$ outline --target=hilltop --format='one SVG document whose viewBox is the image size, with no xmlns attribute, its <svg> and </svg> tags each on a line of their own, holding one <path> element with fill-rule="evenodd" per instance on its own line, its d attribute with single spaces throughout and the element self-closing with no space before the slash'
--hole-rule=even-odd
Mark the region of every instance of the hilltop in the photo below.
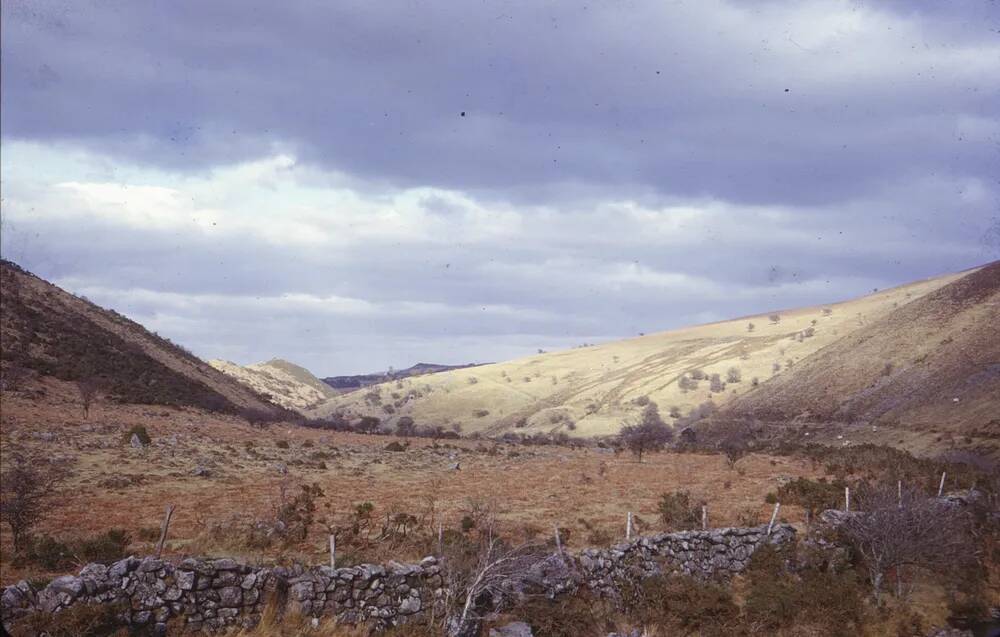
<svg viewBox="0 0 1000 637">
<path fill-rule="evenodd" d="M 31 376 L 86 383 L 111 402 L 200 407 L 212 411 L 232 412 L 245 411 L 278 415 L 282 412 L 260 395 L 215 369 L 186 350 L 112 310 L 105 309 L 71 294 L 5 260 L 0 265 L 0 288 L 2 292 L 2 309 L 0 313 L 1 359 L 5 389 L 11 389 Z"/>
<path fill-rule="evenodd" d="M 995 286 L 996 266 L 922 280 L 839 303 L 772 312 L 494 364 L 377 384 L 361 391 L 335 397 L 311 411 L 315 415 L 376 416 L 389 425 L 406 415 L 418 423 L 460 427 L 464 433 L 563 432 L 578 436 L 615 435 L 623 424 L 636 420 L 646 401 L 655 401 L 667 424 L 682 425 L 740 402 L 746 415 L 768 402 L 763 396 L 784 395 L 781 412 L 767 412 L 775 417 L 793 417 L 802 411 L 793 406 L 796 386 L 802 396 L 824 395 L 831 417 L 838 400 L 835 384 L 824 390 L 816 380 L 801 381 L 813 358 L 853 360 L 858 342 L 869 341 L 885 331 L 908 335 L 890 347 L 915 346 L 913 356 L 877 357 L 879 369 L 894 361 L 895 374 L 918 378 L 906 369 L 921 355 L 922 373 L 934 378 L 936 365 L 948 365 L 949 384 L 961 383 L 964 373 L 971 379 L 996 373 L 980 364 L 983 356 L 999 359 L 984 347 L 963 366 L 960 345 L 989 340 L 992 312 L 995 317 L 995 292 L 967 295 L 962 315 L 951 320 L 952 355 L 936 352 L 946 334 L 935 341 L 917 327 L 934 325 L 938 314 L 951 311 L 936 299 L 952 298 L 968 276 L 971 287 Z M 941 411 L 929 393 L 923 418 L 940 417 Z M 966 428 L 965 414 L 961 409 L 952 420 L 957 428 Z M 892 383 L 885 388 L 885 397 L 904 387 Z M 987 391 L 992 384 L 970 380 L 971 385 Z M 975 400 L 977 411 L 997 401 Z M 844 375 L 856 374 L 851 363 L 844 362 Z M 916 384 L 909 391 L 922 393 Z"/>
<path fill-rule="evenodd" d="M 281 359 L 273 359 L 265 362 L 244 366 L 224 360 L 210 360 L 209 364 L 259 393 L 266 396 L 273 402 L 286 408 L 303 412 L 338 394 L 332 387 L 316 377 L 305 368 Z"/>
</svg>

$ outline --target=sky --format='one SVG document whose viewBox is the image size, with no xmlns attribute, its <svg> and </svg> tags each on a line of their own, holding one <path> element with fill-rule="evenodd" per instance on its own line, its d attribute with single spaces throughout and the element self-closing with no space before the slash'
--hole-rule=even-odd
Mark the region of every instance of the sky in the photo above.
<svg viewBox="0 0 1000 637">
<path fill-rule="evenodd" d="M 494 361 L 782 308 L 826 303 L 1000 259 L 1000 4 L 994 0 L 514 1 L 263 2 L 182 0 L 156 3 L 11 0 L 3 5 L 0 109 L 0 253 L 40 276 L 125 315 L 203 356 L 246 364 L 280 356 L 322 375 L 363 373 L 422 362 L 455 363 Z"/>
</svg>

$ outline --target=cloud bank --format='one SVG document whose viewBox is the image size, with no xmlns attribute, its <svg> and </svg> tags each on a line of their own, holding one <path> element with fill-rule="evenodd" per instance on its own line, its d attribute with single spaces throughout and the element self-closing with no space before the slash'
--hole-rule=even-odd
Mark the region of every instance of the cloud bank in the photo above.
<svg viewBox="0 0 1000 637">
<path fill-rule="evenodd" d="M 126 314 L 207 356 L 247 363 L 281 355 L 322 374 L 360 372 L 428 360 L 447 363 L 494 360 L 783 307 L 832 301 L 904 281 L 976 265 L 1000 255 L 1000 23 L 994 3 L 839 2 L 704 2 L 607 3 L 205 3 L 135 4 L 8 3 L 4 5 L 2 120 L 3 254 L 39 274 Z"/>
</svg>

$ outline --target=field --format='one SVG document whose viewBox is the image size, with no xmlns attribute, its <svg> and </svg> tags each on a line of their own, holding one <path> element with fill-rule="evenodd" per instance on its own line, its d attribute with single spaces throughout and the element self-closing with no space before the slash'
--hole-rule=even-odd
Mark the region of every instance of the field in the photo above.
<svg viewBox="0 0 1000 637">
<path fill-rule="evenodd" d="M 45 400 L 5 392 L 0 457 L 5 463 L 17 452 L 37 453 L 73 471 L 56 508 L 37 532 L 64 538 L 91 536 L 111 528 L 123 528 L 132 535 L 136 552 L 151 551 L 153 543 L 137 540 L 161 523 L 166 504 L 177 505 L 167 550 L 174 553 L 209 552 L 263 559 L 296 558 L 315 563 L 326 561 L 327 525 L 344 526 L 359 503 L 372 502 L 374 520 L 387 514 L 408 513 L 423 520 L 433 504 L 435 520 L 457 531 L 462 517 L 488 506 L 496 511 L 504 531 L 516 534 L 551 534 L 554 525 L 570 530 L 568 545 L 574 548 L 589 545 L 588 537 L 608 542 L 624 537 L 626 512 L 635 513 L 640 532 L 658 531 L 657 504 L 660 494 L 682 489 L 707 502 L 711 526 L 733 525 L 753 518 L 764 521 L 772 508 L 763 499 L 777 487 L 779 477 L 817 476 L 820 472 L 801 459 L 750 454 L 731 469 L 720 454 L 654 453 L 639 463 L 631 455 L 612 453 L 609 449 L 495 444 L 489 441 L 412 439 L 405 451 L 393 452 L 384 448 L 399 438 L 330 432 L 276 424 L 263 429 L 231 417 L 180 408 L 97 404 L 85 421 L 73 387 L 49 379 L 44 384 Z M 257 551 L 209 540 L 209 529 L 223 527 L 235 515 L 266 519 L 276 509 L 283 486 L 293 495 L 301 484 L 318 484 L 325 495 L 317 500 L 317 518 L 306 541 Z M 421 557 L 419 542 L 358 549 L 354 559 L 389 557 Z M 10 533 L 3 529 L 3 583 L 11 583 L 27 573 L 8 562 Z M 138 450 L 127 444 L 125 432 L 136 423 L 146 426 L 153 443 Z M 802 522 L 801 509 L 783 506 L 782 519 Z M 197 466 L 208 472 L 207 477 L 193 475 Z"/>
</svg>

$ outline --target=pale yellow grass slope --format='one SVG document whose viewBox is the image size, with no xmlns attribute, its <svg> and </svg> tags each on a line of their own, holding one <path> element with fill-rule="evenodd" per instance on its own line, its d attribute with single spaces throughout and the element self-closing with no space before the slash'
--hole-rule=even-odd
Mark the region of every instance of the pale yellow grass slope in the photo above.
<svg viewBox="0 0 1000 637">
<path fill-rule="evenodd" d="M 228 361 L 215 359 L 208 361 L 211 366 L 258 392 L 267 395 L 275 404 L 304 413 L 336 395 L 335 390 L 313 375 L 306 369 L 280 359 L 244 366 Z"/>
<path fill-rule="evenodd" d="M 643 396 L 655 401 L 668 424 L 677 420 L 668 416 L 672 406 L 685 415 L 709 399 L 718 405 L 753 389 L 753 378 L 764 384 L 774 373 L 775 363 L 781 367 L 780 374 L 823 347 L 906 304 L 963 276 L 959 273 L 912 283 L 841 303 L 774 312 L 781 316 L 778 322 L 769 321 L 769 313 L 659 333 L 594 346 L 542 354 L 516 360 L 391 382 L 332 398 L 309 412 L 318 417 L 338 413 L 351 417 L 374 415 L 390 425 L 403 415 L 412 417 L 420 425 L 461 425 L 463 432 L 501 433 L 505 431 L 538 432 L 564 431 L 570 435 L 595 436 L 617 433 L 623 424 L 638 419 L 641 408 L 635 401 Z M 697 389 L 683 391 L 677 384 L 682 374 L 699 369 L 710 375 L 718 372 L 724 381 L 730 368 L 737 368 L 743 380 L 727 384 L 722 392 L 710 392 L 708 380 L 699 381 Z M 799 339 L 799 335 L 811 327 L 815 335 Z"/>
</svg>

